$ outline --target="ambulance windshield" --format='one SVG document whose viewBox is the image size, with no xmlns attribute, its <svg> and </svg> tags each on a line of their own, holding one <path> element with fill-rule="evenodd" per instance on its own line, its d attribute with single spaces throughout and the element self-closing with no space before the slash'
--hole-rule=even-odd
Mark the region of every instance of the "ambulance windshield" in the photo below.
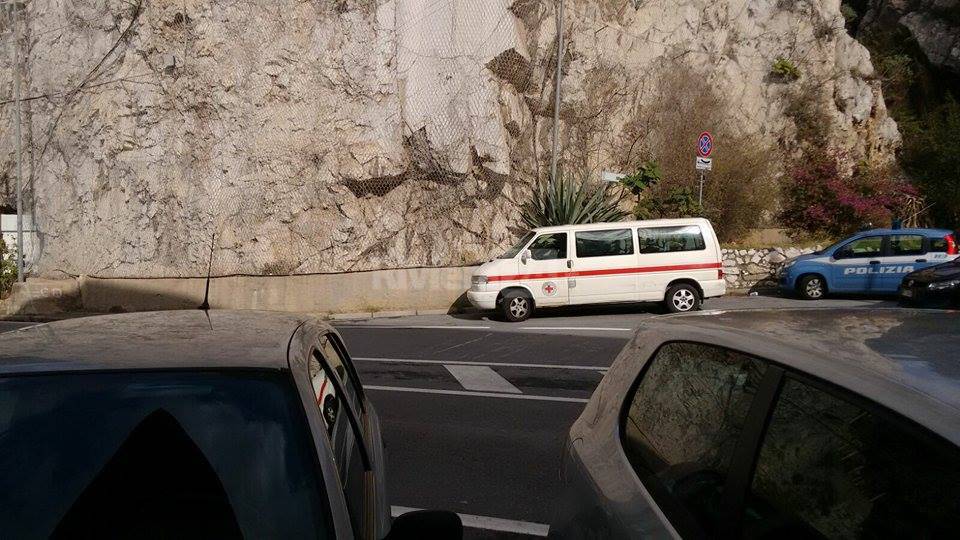
<svg viewBox="0 0 960 540">
<path fill-rule="evenodd" d="M 520 252 L 530 241 L 533 237 L 535 233 L 533 231 L 529 231 L 511 248 L 509 250 L 499 257 L 499 259 L 511 259 L 517 256 Z"/>
</svg>

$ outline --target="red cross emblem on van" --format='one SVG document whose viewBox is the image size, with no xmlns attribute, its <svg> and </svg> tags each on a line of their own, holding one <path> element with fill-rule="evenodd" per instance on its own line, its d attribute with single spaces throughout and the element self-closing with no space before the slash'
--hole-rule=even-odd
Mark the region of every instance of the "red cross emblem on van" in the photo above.
<svg viewBox="0 0 960 540">
<path fill-rule="evenodd" d="M 542 287 L 544 294 L 548 296 L 552 296 L 556 294 L 557 290 L 557 285 L 553 282 L 546 282 Z"/>
</svg>

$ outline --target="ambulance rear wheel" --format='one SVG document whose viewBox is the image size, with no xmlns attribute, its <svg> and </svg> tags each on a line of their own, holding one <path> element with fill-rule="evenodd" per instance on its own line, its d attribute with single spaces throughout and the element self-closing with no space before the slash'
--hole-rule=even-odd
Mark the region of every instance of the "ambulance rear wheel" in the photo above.
<svg viewBox="0 0 960 540">
<path fill-rule="evenodd" d="M 532 299 L 525 293 L 518 291 L 507 291 L 503 296 L 500 307 L 501 313 L 505 320 L 511 322 L 521 322 L 526 320 L 533 314 L 534 306 Z"/>
<path fill-rule="evenodd" d="M 800 297 L 807 300 L 818 300 L 825 297 L 827 291 L 826 284 L 823 277 L 818 275 L 807 275 L 800 279 L 798 286 L 798 292 Z"/>
<path fill-rule="evenodd" d="M 665 306 L 668 312 L 673 313 L 684 313 L 699 310 L 702 303 L 699 291 L 694 286 L 684 283 L 680 283 L 669 288 L 666 294 L 665 301 Z"/>
</svg>

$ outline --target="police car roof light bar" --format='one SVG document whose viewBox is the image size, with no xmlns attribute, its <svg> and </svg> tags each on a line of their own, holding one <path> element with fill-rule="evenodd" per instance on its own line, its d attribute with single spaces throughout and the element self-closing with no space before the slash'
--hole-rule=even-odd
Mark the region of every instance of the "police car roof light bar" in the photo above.
<svg viewBox="0 0 960 540">
<path fill-rule="evenodd" d="M 958 247 L 956 239 L 954 234 L 948 234 L 945 238 L 947 245 L 947 255 L 955 255 L 960 254 L 960 250 Z"/>
</svg>

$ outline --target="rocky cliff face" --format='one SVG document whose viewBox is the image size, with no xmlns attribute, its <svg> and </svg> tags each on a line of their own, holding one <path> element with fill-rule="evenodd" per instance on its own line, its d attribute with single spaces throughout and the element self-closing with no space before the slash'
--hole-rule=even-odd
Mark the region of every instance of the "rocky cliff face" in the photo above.
<svg viewBox="0 0 960 540">
<path fill-rule="evenodd" d="M 860 24 L 861 29 L 882 31 L 900 25 L 907 29 L 931 64 L 955 75 L 960 75 L 960 0 L 870 0 L 869 7 Z"/>
<path fill-rule="evenodd" d="M 69 0 L 23 3 L 24 107 L 28 165 L 41 250 L 32 262 L 35 274 L 90 274 L 102 276 L 181 276 L 204 274 L 213 234 L 214 273 L 286 274 L 471 263 L 500 250 L 517 233 L 518 211 L 534 181 L 549 168 L 554 93 L 556 34 L 552 0 L 377 0 L 291 1 L 109 0 L 98 4 Z M 706 129 L 717 116 L 786 150 L 797 140 L 798 125 L 790 111 L 801 87 L 812 104 L 825 112 L 825 136 L 856 158 L 889 159 L 899 142 L 897 128 L 887 114 L 867 51 L 846 34 L 838 0 L 566 0 L 561 115 L 563 163 L 585 171 L 624 170 L 635 164 L 637 140 L 657 141 L 659 127 L 644 120 L 667 97 L 709 92 L 723 97 L 721 110 L 688 119 L 688 130 Z M 777 58 L 790 59 L 801 72 L 800 80 L 785 80 L 770 73 Z M 12 179 L 12 138 L 0 140 L 0 174 Z M 13 63 L 5 51 L 2 86 L 8 96 Z M 7 44 L 12 40 L 9 10 L 0 26 Z M 7 102 L 0 113 L 8 126 L 13 107 Z"/>
</svg>

